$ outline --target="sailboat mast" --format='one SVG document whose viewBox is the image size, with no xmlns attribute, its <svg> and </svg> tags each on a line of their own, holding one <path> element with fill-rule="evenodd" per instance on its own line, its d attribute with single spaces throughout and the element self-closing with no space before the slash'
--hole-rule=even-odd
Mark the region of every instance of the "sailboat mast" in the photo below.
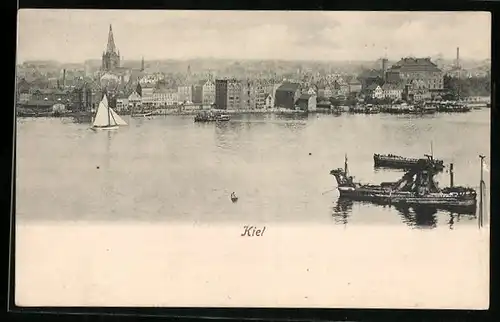
<svg viewBox="0 0 500 322">
<path fill-rule="evenodd" d="M 109 102 L 107 107 L 108 121 L 108 126 L 112 125 L 111 124 L 110 120 L 111 114 L 110 116 Z"/>
</svg>

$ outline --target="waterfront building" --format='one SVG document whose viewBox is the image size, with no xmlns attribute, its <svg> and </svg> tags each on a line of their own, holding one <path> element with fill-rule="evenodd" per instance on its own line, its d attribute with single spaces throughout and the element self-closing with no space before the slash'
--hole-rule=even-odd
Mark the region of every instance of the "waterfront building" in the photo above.
<svg viewBox="0 0 500 322">
<path fill-rule="evenodd" d="M 53 89 L 34 89 L 31 93 L 31 97 L 36 101 L 38 100 L 53 101 L 55 102 L 60 101 L 66 101 L 69 99 L 70 95 L 71 92 L 67 90 Z"/>
<path fill-rule="evenodd" d="M 243 105 L 241 99 L 243 87 L 241 82 L 235 79 L 220 79 L 215 81 L 215 104 L 217 109 L 227 109 L 232 110 L 241 109 Z"/>
<path fill-rule="evenodd" d="M 375 84 L 371 84 L 366 90 L 366 94 L 371 97 L 377 99 L 381 99 L 384 97 L 384 93 L 381 86 L 374 83 Z"/>
<path fill-rule="evenodd" d="M 72 101 L 73 105 L 72 109 L 79 110 L 90 111 L 95 105 L 97 103 L 95 93 L 97 93 L 97 90 L 92 88 L 92 85 L 86 82 L 82 82 L 84 83 L 79 84 L 72 90 L 71 95 L 72 96 L 70 100 Z"/>
<path fill-rule="evenodd" d="M 28 102 L 31 98 L 31 94 L 28 92 L 20 92 L 18 95 L 18 97 L 17 102 L 22 104 Z"/>
<path fill-rule="evenodd" d="M 265 108 L 271 109 L 269 108 L 274 108 L 274 98 L 271 93 L 267 93 L 266 95 L 265 104 Z"/>
<path fill-rule="evenodd" d="M 314 112 L 312 111 L 316 111 L 317 105 L 317 99 L 316 95 L 312 94 L 302 94 L 298 99 L 296 103 L 296 105 L 300 110 Z"/>
<path fill-rule="evenodd" d="M 52 107 L 59 102 L 51 100 L 45 99 L 41 100 L 37 99 L 32 99 L 27 102 L 23 104 L 19 105 L 23 108 L 28 109 L 35 111 L 44 113 L 52 111 Z"/>
<path fill-rule="evenodd" d="M 366 92 L 368 88 L 369 87 L 373 84 L 378 84 L 376 85 L 383 84 L 384 82 L 384 75 L 383 71 L 374 69 L 369 69 L 371 70 L 364 70 L 358 77 L 359 82 L 360 80 L 361 86 L 361 92 Z M 397 80 L 393 80 L 389 82 L 397 82 Z"/>
<path fill-rule="evenodd" d="M 154 73 L 156 74 L 151 74 L 142 76 L 139 81 L 139 84 L 142 86 L 148 87 L 152 87 L 156 86 L 159 82 L 161 82 L 165 80 L 165 76 L 163 74 L 159 73 Z"/>
<path fill-rule="evenodd" d="M 193 100 L 193 86 L 189 85 L 182 85 L 178 86 L 178 101 L 181 103 L 191 103 Z"/>
<path fill-rule="evenodd" d="M 25 103 L 29 101 L 31 99 L 32 95 L 30 92 L 30 84 L 23 78 L 17 82 L 16 87 L 16 102 L 19 103 Z"/>
<path fill-rule="evenodd" d="M 192 90 L 192 102 L 195 104 L 203 104 L 203 85 L 204 85 L 206 81 L 202 80 L 203 81 L 199 81 L 193 85 Z"/>
<path fill-rule="evenodd" d="M 62 103 L 57 103 L 52 106 L 52 112 L 61 113 L 66 111 L 66 106 Z"/>
<path fill-rule="evenodd" d="M 426 89 L 432 91 L 438 91 L 443 90 L 444 82 L 444 73 L 432 62 L 430 58 L 422 58 L 406 57 L 408 58 L 403 58 L 395 64 L 390 67 L 386 74 L 386 80 L 391 83 L 394 83 L 402 81 L 407 84 L 411 84 L 415 81 L 421 85 L 420 89 Z"/>
<path fill-rule="evenodd" d="M 329 98 L 333 97 L 334 95 L 334 90 L 329 86 L 326 87 L 318 89 L 318 97 Z"/>
<path fill-rule="evenodd" d="M 419 102 L 428 100 L 432 99 L 432 95 L 430 91 L 426 89 L 419 89 L 415 90 L 412 90 L 410 94 L 411 95 L 411 99 L 415 102 Z"/>
<path fill-rule="evenodd" d="M 203 84 L 202 89 L 202 103 L 205 105 L 210 105 L 215 103 L 215 84 L 209 79 Z"/>
<path fill-rule="evenodd" d="M 226 79 L 219 79 L 215 81 L 216 88 L 215 86 L 216 91 L 215 94 L 215 104 L 217 109 L 227 109 L 228 84 L 228 80 Z"/>
<path fill-rule="evenodd" d="M 318 101 L 316 105 L 317 110 L 330 111 L 332 107 L 332 103 L 328 100 L 320 100 L 322 101 Z"/>
<path fill-rule="evenodd" d="M 155 88 L 150 86 L 141 86 L 142 88 L 142 93 L 141 97 L 142 105 L 147 108 L 149 108 L 154 107 L 155 103 L 155 97 L 153 97 L 153 95 Z"/>
<path fill-rule="evenodd" d="M 157 88 L 159 89 L 155 89 L 152 95 L 153 97 L 153 106 L 157 108 L 178 105 L 179 101 L 178 91 L 177 89 L 169 88 Z"/>
<path fill-rule="evenodd" d="M 397 84 L 387 83 L 382 86 L 383 96 L 382 94 L 383 98 L 395 100 L 399 100 L 402 99 L 403 87 L 401 84 Z"/>
<path fill-rule="evenodd" d="M 240 104 L 239 108 L 242 109 L 246 109 L 255 108 L 255 96 L 254 87 L 251 83 L 247 81 L 242 81 L 241 84 Z"/>
<path fill-rule="evenodd" d="M 313 95 L 317 95 L 317 88 L 314 87 L 316 86 L 311 86 L 306 92 L 306 94 Z"/>
<path fill-rule="evenodd" d="M 348 83 L 348 92 L 351 93 L 360 93 L 362 89 L 362 85 L 360 81 L 356 79 L 354 79 L 349 82 Z"/>
<path fill-rule="evenodd" d="M 141 96 L 137 91 L 133 91 L 128 97 L 128 105 L 130 109 L 134 109 L 142 107 L 142 100 Z"/>
<path fill-rule="evenodd" d="M 255 108 L 260 109 L 267 107 L 267 103 L 266 101 L 269 95 L 271 95 L 272 87 L 272 83 L 270 87 L 266 82 L 258 82 L 253 86 L 254 102 Z M 274 98 L 272 98 L 273 103 L 274 102 Z"/>
<path fill-rule="evenodd" d="M 242 99 L 242 95 L 243 87 L 241 82 L 235 79 L 230 79 L 227 83 L 227 109 L 231 110 L 235 110 L 239 109 L 244 108 L 244 105 Z"/>
<path fill-rule="evenodd" d="M 275 98 L 275 106 L 279 108 L 294 109 L 295 103 L 301 95 L 299 85 L 298 83 L 289 83 L 284 83 L 276 89 Z"/>
<path fill-rule="evenodd" d="M 341 95 L 344 96 L 348 95 L 349 91 L 349 84 L 345 82 L 342 78 L 340 78 L 337 80 L 338 88 L 337 95 Z"/>
<path fill-rule="evenodd" d="M 128 110 L 129 102 L 128 97 L 123 95 L 121 95 L 117 97 L 116 102 L 116 111 L 119 112 Z"/>
</svg>

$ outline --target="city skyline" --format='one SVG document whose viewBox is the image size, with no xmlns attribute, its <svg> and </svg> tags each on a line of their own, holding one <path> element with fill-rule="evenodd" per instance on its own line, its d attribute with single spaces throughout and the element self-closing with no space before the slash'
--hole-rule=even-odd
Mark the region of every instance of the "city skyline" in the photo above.
<svg viewBox="0 0 500 322">
<path fill-rule="evenodd" d="M 491 18 L 488 12 L 313 12 L 287 11 L 170 11 L 122 10 L 73 10 L 21 9 L 18 18 L 18 63 L 30 60 L 53 60 L 68 63 L 79 63 L 91 59 L 99 59 L 106 47 L 109 25 L 113 26 L 116 46 L 124 60 L 140 60 L 143 56 L 148 60 L 172 59 L 177 60 L 210 58 L 221 59 L 264 60 L 309 60 L 328 61 L 375 60 L 384 56 L 391 60 L 407 56 L 434 56 L 440 54 L 446 59 L 454 59 L 456 52 L 456 47 L 460 47 L 460 58 L 465 59 L 490 59 L 491 33 Z"/>
</svg>

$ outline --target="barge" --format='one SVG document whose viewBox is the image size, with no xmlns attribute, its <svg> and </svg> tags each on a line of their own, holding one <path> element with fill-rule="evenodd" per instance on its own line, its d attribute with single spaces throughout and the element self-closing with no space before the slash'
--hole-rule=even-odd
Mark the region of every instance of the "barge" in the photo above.
<svg viewBox="0 0 500 322">
<path fill-rule="evenodd" d="M 378 204 L 406 206 L 431 206 L 439 209 L 460 210 L 470 212 L 475 212 L 477 203 L 476 198 L 476 191 L 472 188 L 457 186 L 453 186 L 453 167 L 450 165 L 450 187 L 441 189 L 435 181 L 434 177 L 437 173 L 436 169 L 425 160 L 419 160 L 416 166 L 405 173 L 398 181 L 382 183 L 378 185 L 368 184 L 362 184 L 354 182 L 353 177 L 348 175 L 347 168 L 347 161 L 344 169 L 340 168 L 331 170 L 330 174 L 334 176 L 338 184 L 337 188 L 341 197 L 359 201 L 367 201 Z"/>
<path fill-rule="evenodd" d="M 230 116 L 226 114 L 223 114 L 211 112 L 203 112 L 196 115 L 195 114 L 194 121 L 197 122 L 221 122 L 228 121 L 230 120 Z"/>
<path fill-rule="evenodd" d="M 375 167 L 380 167 L 400 169 L 404 169 L 406 170 L 414 168 L 419 164 L 419 162 L 428 164 L 434 167 L 438 171 L 442 171 L 444 168 L 444 164 L 443 160 L 434 159 L 432 155 L 424 155 L 427 157 L 426 159 L 422 158 L 411 158 L 399 156 L 391 154 L 384 155 L 382 154 L 374 154 L 373 158 Z"/>
</svg>

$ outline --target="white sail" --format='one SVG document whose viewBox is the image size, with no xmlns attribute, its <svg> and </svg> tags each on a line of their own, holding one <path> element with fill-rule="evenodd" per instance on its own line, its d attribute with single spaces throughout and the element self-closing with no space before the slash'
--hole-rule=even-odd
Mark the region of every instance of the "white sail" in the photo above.
<svg viewBox="0 0 500 322">
<path fill-rule="evenodd" d="M 108 107 L 110 112 L 111 116 L 116 123 L 117 125 L 122 126 L 128 125 L 125 120 L 118 115 L 112 108 Z"/>
<path fill-rule="evenodd" d="M 106 95 L 105 95 L 99 104 L 96 115 L 94 119 L 93 126 L 96 127 L 116 126 L 117 124 L 114 120 L 112 116 L 108 107 L 108 103 Z"/>
</svg>

